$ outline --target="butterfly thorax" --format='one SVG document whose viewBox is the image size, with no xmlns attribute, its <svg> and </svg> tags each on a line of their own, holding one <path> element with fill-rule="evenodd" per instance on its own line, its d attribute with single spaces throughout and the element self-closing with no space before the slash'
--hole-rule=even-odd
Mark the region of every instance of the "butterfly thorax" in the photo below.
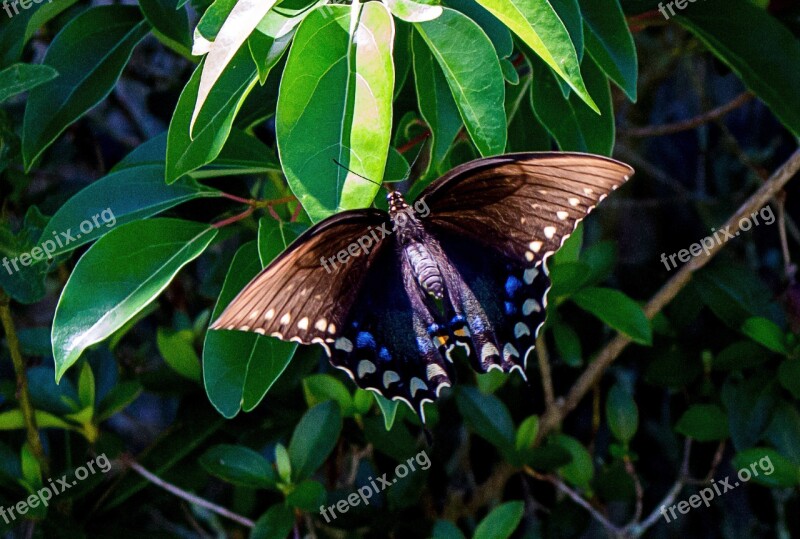
<svg viewBox="0 0 800 539">
<path fill-rule="evenodd" d="M 394 191 L 387 196 L 389 204 L 389 212 L 394 231 L 397 236 L 397 243 L 399 254 L 407 261 L 418 284 L 424 292 L 436 298 L 442 298 L 444 290 L 443 279 L 440 269 L 433 254 L 428 246 L 434 241 L 426 232 L 420 220 L 414 212 L 412 207 L 407 204 L 401 193 Z"/>
</svg>

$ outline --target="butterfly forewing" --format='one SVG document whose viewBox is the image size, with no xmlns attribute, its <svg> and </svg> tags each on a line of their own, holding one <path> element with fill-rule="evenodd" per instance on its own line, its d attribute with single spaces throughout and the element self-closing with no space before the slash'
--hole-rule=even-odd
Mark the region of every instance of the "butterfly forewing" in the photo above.
<svg viewBox="0 0 800 539">
<path fill-rule="evenodd" d="M 633 168 L 614 160 L 592 155 L 568 153 L 528 153 L 502 156 L 474 161 L 457 167 L 435 182 L 420 194 L 432 211 L 425 223 L 431 231 L 444 230 L 476 240 L 522 262 L 540 262 L 559 248 L 581 220 L 614 189 L 623 184 L 633 173 Z"/>
<path fill-rule="evenodd" d="M 352 245 L 361 237 L 368 236 L 370 230 L 386 225 L 389 216 L 379 210 L 356 210 L 341 213 L 316 225 L 302 235 L 286 250 L 245 287 L 212 325 L 212 329 L 225 329 L 249 331 L 308 344 L 317 342 L 328 348 L 341 327 L 373 259 L 384 246 L 381 242 L 372 246 L 368 253 L 353 250 L 357 255 L 348 257 L 344 264 L 336 259 L 337 254 Z"/>
</svg>

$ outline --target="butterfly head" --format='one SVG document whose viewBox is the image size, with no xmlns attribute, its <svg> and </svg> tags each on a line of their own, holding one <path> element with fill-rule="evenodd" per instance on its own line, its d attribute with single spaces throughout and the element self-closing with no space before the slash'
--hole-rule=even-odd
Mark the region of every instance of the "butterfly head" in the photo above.
<svg viewBox="0 0 800 539">
<path fill-rule="evenodd" d="M 395 214 L 399 212 L 407 210 L 409 206 L 405 200 L 402 194 L 398 191 L 392 191 L 387 194 L 387 198 L 390 214 Z"/>
</svg>

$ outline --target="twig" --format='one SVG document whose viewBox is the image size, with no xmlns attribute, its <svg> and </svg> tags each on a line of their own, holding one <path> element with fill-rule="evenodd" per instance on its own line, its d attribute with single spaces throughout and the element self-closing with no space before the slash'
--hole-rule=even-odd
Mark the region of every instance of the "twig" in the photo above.
<svg viewBox="0 0 800 539">
<path fill-rule="evenodd" d="M 44 450 L 36 422 L 35 413 L 31 400 L 28 385 L 24 359 L 22 355 L 19 342 L 10 308 L 10 299 L 4 291 L 0 290 L 0 318 L 5 334 L 16 377 L 17 397 L 25 426 L 27 442 L 39 464 L 42 473 L 45 477 L 49 476 L 49 464 L 47 456 Z"/>
<path fill-rule="evenodd" d="M 566 415 L 574 409 L 586 394 L 631 341 L 628 337 L 619 334 L 605 346 L 573 385 L 563 403 L 545 412 L 542 417 L 538 436 L 540 440 L 560 423 Z M 733 235 L 739 230 L 739 220 L 761 209 L 800 169 L 800 150 L 796 150 L 792 155 L 728 220 L 721 229 L 730 229 Z M 722 248 L 724 244 L 716 243 L 709 251 L 707 256 L 698 256 L 686 263 L 651 299 L 643 308 L 648 319 L 654 318 L 689 282 L 694 274 L 709 262 Z"/>
<path fill-rule="evenodd" d="M 686 438 L 684 446 L 684 454 L 678 478 L 673 486 L 657 507 L 653 510 L 647 518 L 639 524 L 629 528 L 633 536 L 639 536 L 656 523 L 661 516 L 661 507 L 667 507 L 671 506 L 689 478 L 689 466 L 692 438 Z"/>
<path fill-rule="evenodd" d="M 707 112 L 686 120 L 669 124 L 621 130 L 621 136 L 642 137 L 663 136 L 693 129 L 721 117 L 743 105 L 753 98 L 753 94 L 749 92 L 744 92 L 729 102 L 715 108 Z"/>
<path fill-rule="evenodd" d="M 211 226 L 218 229 L 242 220 L 246 218 L 252 214 L 255 210 L 255 208 L 251 206 L 248 209 L 241 213 L 225 219 L 216 223 Z"/>
<path fill-rule="evenodd" d="M 617 537 L 622 535 L 622 529 L 611 522 L 578 493 L 573 490 L 556 476 L 540 474 L 528 466 L 524 466 L 524 470 L 526 474 L 536 479 L 548 482 L 555 486 L 558 490 L 570 497 L 573 501 L 587 510 L 612 536 Z"/>
<path fill-rule="evenodd" d="M 546 409 L 549 409 L 555 405 L 555 398 L 551 371 L 550 366 L 549 355 L 547 350 L 543 331 L 537 338 L 536 349 L 544 394 Z"/>
<path fill-rule="evenodd" d="M 234 521 L 248 528 L 252 528 L 256 525 L 252 520 L 190 493 L 163 480 L 143 467 L 129 456 L 123 456 L 121 460 L 125 464 L 148 481 L 178 497 L 188 502 L 199 506 L 209 510 L 219 515 Z"/>
<path fill-rule="evenodd" d="M 643 503 L 644 493 L 642 485 L 633 463 L 629 456 L 624 456 L 624 465 L 626 471 L 633 481 L 635 490 L 636 499 L 634 515 L 631 521 L 632 525 L 639 522 L 641 518 L 643 509 Z"/>
</svg>

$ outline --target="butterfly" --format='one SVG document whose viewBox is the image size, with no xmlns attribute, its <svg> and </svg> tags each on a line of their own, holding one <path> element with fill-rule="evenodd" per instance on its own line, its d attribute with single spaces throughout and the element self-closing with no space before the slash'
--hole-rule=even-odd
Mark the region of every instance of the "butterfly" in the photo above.
<svg viewBox="0 0 800 539">
<path fill-rule="evenodd" d="M 479 159 L 458 166 L 427 186 L 412 204 L 398 190 L 388 193 L 388 212 L 373 208 L 342 211 L 307 230 L 240 292 L 210 328 L 249 331 L 289 341 L 323 346 L 333 366 L 345 371 L 359 387 L 408 404 L 424 422 L 424 403 L 434 401 L 454 380 L 454 353 L 461 349 L 477 372 L 516 371 L 525 379 L 527 362 L 545 318 L 550 281 L 546 263 L 589 212 L 611 192 L 630 178 L 634 169 L 615 160 L 589 154 L 552 152 L 511 154 Z"/>
</svg>

